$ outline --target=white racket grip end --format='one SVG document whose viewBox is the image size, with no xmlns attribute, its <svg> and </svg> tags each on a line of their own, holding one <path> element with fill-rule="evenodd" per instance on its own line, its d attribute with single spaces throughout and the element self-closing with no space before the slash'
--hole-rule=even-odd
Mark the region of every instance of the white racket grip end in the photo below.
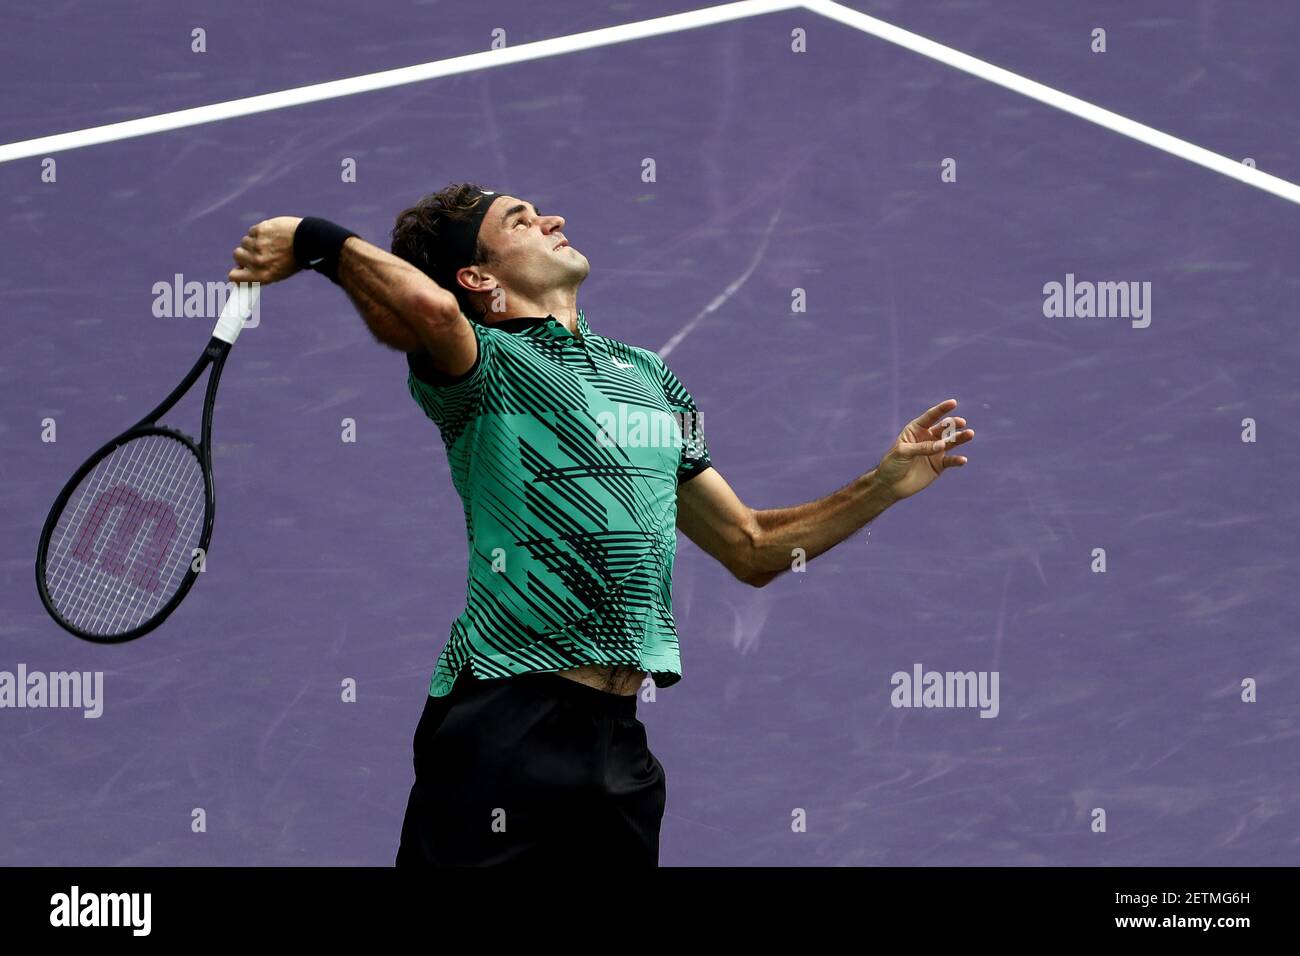
<svg viewBox="0 0 1300 956">
<path fill-rule="evenodd" d="M 229 344 L 233 345 L 247 321 L 257 311 L 260 294 L 260 282 L 234 284 L 213 331 L 213 336 Z"/>
</svg>

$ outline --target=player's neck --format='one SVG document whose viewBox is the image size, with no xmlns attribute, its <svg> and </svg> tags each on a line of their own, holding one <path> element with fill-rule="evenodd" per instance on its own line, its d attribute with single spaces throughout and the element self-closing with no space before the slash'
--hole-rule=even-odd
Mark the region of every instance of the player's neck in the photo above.
<svg viewBox="0 0 1300 956">
<path fill-rule="evenodd" d="M 568 328 L 569 332 L 576 334 L 578 309 L 576 303 L 576 288 L 557 290 L 551 294 L 535 298 L 524 299 L 514 295 L 506 294 L 505 299 L 509 307 L 502 313 L 489 313 L 489 320 L 493 323 L 514 318 L 552 316 Z"/>
</svg>

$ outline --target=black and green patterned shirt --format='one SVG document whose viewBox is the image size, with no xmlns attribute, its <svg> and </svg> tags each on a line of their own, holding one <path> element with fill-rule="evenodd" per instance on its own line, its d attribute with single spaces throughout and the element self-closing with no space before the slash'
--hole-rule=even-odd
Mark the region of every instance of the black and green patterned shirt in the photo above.
<svg viewBox="0 0 1300 956">
<path fill-rule="evenodd" d="M 441 432 L 454 485 L 462 500 L 468 538 L 467 600 L 431 677 L 430 696 L 446 695 L 464 666 L 483 679 L 591 665 L 625 665 L 649 672 L 659 688 L 681 680 L 681 661 L 671 602 L 671 577 L 676 549 L 676 492 L 679 484 L 711 466 L 694 400 L 656 353 L 592 333 L 579 310 L 576 336 L 552 316 L 472 324 L 478 341 L 478 358 L 468 373 L 453 379 L 437 373 L 423 353 L 408 354 L 410 393 Z"/>
</svg>

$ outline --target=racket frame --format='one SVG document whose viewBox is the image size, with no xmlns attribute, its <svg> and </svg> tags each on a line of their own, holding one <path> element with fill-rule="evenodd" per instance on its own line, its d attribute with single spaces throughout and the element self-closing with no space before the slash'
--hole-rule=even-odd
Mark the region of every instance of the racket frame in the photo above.
<svg viewBox="0 0 1300 956">
<path fill-rule="evenodd" d="M 211 463 L 211 431 L 216 391 L 226 359 L 246 320 L 257 303 L 260 289 L 256 283 L 238 287 L 238 292 L 228 300 L 211 338 L 193 367 L 163 401 L 136 423 L 102 446 L 82 464 L 64 486 L 52 506 L 42 529 L 37 551 L 36 578 L 39 596 L 48 613 L 63 628 L 81 639 L 100 644 L 115 644 L 130 641 L 147 634 L 169 617 L 194 584 L 200 572 L 195 569 L 192 555 L 185 575 L 176 591 L 161 608 L 142 624 L 121 634 L 99 635 L 88 632 L 66 620 L 53 604 L 45 579 L 49 543 L 64 508 L 83 480 L 97 465 L 118 448 L 132 440 L 150 435 L 162 436 L 181 442 L 199 461 L 204 480 L 205 512 L 198 548 L 206 555 L 214 525 L 215 505 L 215 488 Z M 188 435 L 176 429 L 158 425 L 157 421 L 187 393 L 210 364 L 211 370 L 204 397 L 200 440 L 198 444 Z"/>
</svg>

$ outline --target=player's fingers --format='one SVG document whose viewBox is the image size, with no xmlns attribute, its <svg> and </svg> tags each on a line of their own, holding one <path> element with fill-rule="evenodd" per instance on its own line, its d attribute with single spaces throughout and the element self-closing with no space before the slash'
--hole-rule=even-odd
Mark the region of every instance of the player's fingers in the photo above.
<svg viewBox="0 0 1300 956">
<path fill-rule="evenodd" d="M 932 407 L 913 420 L 912 424 L 916 427 L 922 429 L 927 429 L 937 421 L 944 414 L 956 407 L 958 403 L 956 399 L 948 399 Z"/>
<path fill-rule="evenodd" d="M 967 429 L 955 433 L 949 438 L 940 437 L 934 440 L 915 442 L 898 442 L 897 452 L 907 458 L 937 454 L 961 444 L 971 441 L 975 434 L 973 429 Z"/>
<path fill-rule="evenodd" d="M 250 283 L 259 281 L 256 273 L 251 269 L 242 267 L 238 267 L 231 270 L 228 274 L 228 281 L 236 283 Z"/>
<path fill-rule="evenodd" d="M 965 428 L 967 422 L 964 418 L 958 417 L 945 418 L 930 427 L 929 432 L 932 437 L 941 437 L 943 431 L 951 423 L 958 429 Z"/>
<path fill-rule="evenodd" d="M 948 445 L 941 439 L 934 441 L 912 442 L 899 442 L 896 449 L 896 454 L 907 459 L 923 456 L 929 456 L 943 451 Z"/>
<path fill-rule="evenodd" d="M 252 252 L 242 246 L 233 249 L 232 255 L 236 263 L 241 266 L 250 267 L 255 264 L 256 260 Z"/>
<path fill-rule="evenodd" d="M 240 244 L 242 248 L 252 251 L 256 251 L 257 240 L 249 234 L 246 234 L 242 239 Z"/>
<path fill-rule="evenodd" d="M 964 456 L 946 456 L 941 459 L 941 467 L 945 469 L 951 467 L 960 467 L 968 464 L 968 459 Z"/>
<path fill-rule="evenodd" d="M 950 448 L 968 442 L 973 439 L 975 433 L 973 429 L 964 429 L 964 430 L 956 432 L 948 439 L 946 447 Z"/>
</svg>

